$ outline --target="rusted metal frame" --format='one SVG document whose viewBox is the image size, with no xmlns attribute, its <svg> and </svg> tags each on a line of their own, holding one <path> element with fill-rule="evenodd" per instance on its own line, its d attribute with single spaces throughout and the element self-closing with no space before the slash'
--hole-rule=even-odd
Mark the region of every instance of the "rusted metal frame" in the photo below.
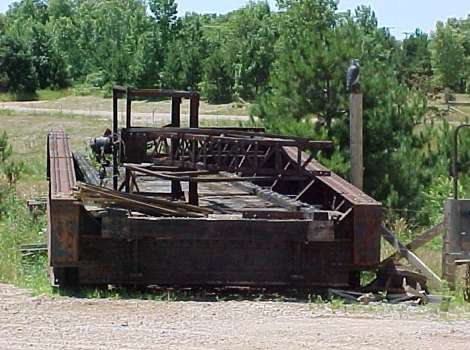
<svg viewBox="0 0 470 350">
<path fill-rule="evenodd" d="M 190 99 L 190 122 L 189 124 L 190 128 L 198 128 L 199 126 L 199 110 L 200 98 L 199 94 L 193 94 Z"/>
<path fill-rule="evenodd" d="M 190 181 L 188 187 L 189 187 L 188 200 L 189 204 L 197 206 L 199 205 L 199 204 L 198 183 L 196 182 Z"/>
<path fill-rule="evenodd" d="M 292 146 L 293 147 L 299 147 L 301 146 L 307 149 L 322 149 L 326 148 L 330 144 L 320 141 L 309 141 L 303 145 L 300 141 L 279 139 L 261 138 L 263 137 L 255 138 L 248 138 L 236 137 L 213 135 L 209 135 L 190 133 L 170 133 L 165 130 L 162 130 L 162 132 L 169 137 L 179 135 L 180 138 L 188 139 L 190 140 L 194 139 L 202 141 L 209 139 L 231 143 L 244 144 L 253 144 L 253 145 L 257 142 L 262 145 L 269 146 L 269 145 L 277 147 L 283 146 L 286 147 Z"/>
<path fill-rule="evenodd" d="M 302 171 L 305 171 L 307 166 L 311 163 L 314 158 L 314 155 L 312 154 L 310 154 L 306 161 L 302 163 L 302 152 L 299 148 L 298 153 L 298 160 L 300 167 Z"/>
<path fill-rule="evenodd" d="M 155 140 L 156 145 L 155 148 L 155 154 L 168 154 L 170 148 L 168 144 L 168 140 L 167 139 L 162 137 L 163 138 L 157 138 L 159 139 Z"/>
<path fill-rule="evenodd" d="M 241 145 L 237 143 L 233 143 L 231 146 L 231 151 L 229 157 L 230 155 L 231 160 L 228 166 L 228 170 L 231 172 L 236 172 L 237 168 L 236 163 L 238 159 L 238 158 L 242 152 L 242 145 Z"/>
<path fill-rule="evenodd" d="M 131 97 L 138 97 L 161 98 L 180 98 L 191 99 L 199 96 L 198 92 L 192 92 L 173 90 L 146 89 L 128 89 L 127 92 Z"/>
<path fill-rule="evenodd" d="M 226 133 L 230 133 L 247 132 L 251 133 L 264 134 L 266 131 L 266 129 L 261 127 L 252 127 L 254 128 L 248 127 L 201 127 L 198 129 L 205 130 L 213 130 L 220 131 Z"/>
<path fill-rule="evenodd" d="M 212 173 L 214 172 L 205 171 L 187 172 L 181 174 L 177 172 L 170 174 L 162 172 L 153 171 L 146 168 L 142 168 L 138 166 L 126 164 L 123 166 L 131 172 L 137 172 L 151 176 L 154 176 L 163 180 L 173 181 L 190 182 L 196 183 L 201 182 L 209 183 L 210 182 L 234 182 L 257 181 L 273 181 L 278 177 L 270 176 L 236 177 L 217 176 L 205 177 L 198 177 L 202 175 Z M 305 180 L 305 177 L 292 177 L 293 180 Z"/>
<path fill-rule="evenodd" d="M 296 201 L 300 201 L 302 198 L 315 183 L 316 181 L 315 177 L 314 179 L 309 182 L 304 188 L 295 198 Z"/>
<path fill-rule="evenodd" d="M 131 173 L 131 179 L 130 192 L 134 192 L 134 188 L 138 191 L 136 192 L 140 192 L 140 189 L 137 182 L 135 174 L 132 171 Z"/>
<path fill-rule="evenodd" d="M 74 266 L 78 262 L 79 252 L 79 244 L 78 235 L 80 211 L 80 207 L 75 204 L 75 199 L 73 195 L 73 189 L 76 185 L 76 176 L 74 166 L 73 156 L 71 152 L 66 134 L 62 131 L 49 133 L 47 143 L 47 158 L 49 177 L 49 194 L 47 202 L 48 220 L 49 224 L 48 231 L 49 261 L 51 265 L 60 266 Z"/>
<path fill-rule="evenodd" d="M 120 92 L 118 88 L 113 88 L 113 122 L 112 126 L 113 130 L 113 144 L 112 148 L 113 154 L 112 153 L 113 163 L 113 187 L 116 191 L 118 189 L 119 173 L 119 163 L 118 159 L 119 151 L 118 144 L 119 146 L 118 131 L 119 126 L 118 109 L 118 99 L 122 92 Z"/>
<path fill-rule="evenodd" d="M 244 151 L 243 154 L 242 158 L 237 167 L 237 169 L 243 168 L 242 167 L 246 160 L 248 160 L 249 166 L 249 167 L 253 167 L 253 164 L 250 159 L 251 159 L 249 155 L 250 152 L 253 147 L 254 146 L 250 144 Z"/>
<path fill-rule="evenodd" d="M 69 145 L 68 138 L 63 131 L 50 133 L 48 137 L 48 157 L 50 186 L 50 193 L 51 199 L 62 199 L 71 198 L 72 190 L 76 183 L 76 176 L 74 168 L 74 160 Z"/>
<path fill-rule="evenodd" d="M 131 89 L 129 87 L 127 91 L 126 102 L 126 128 L 129 129 L 132 127 L 132 97 L 130 94 Z"/>
<path fill-rule="evenodd" d="M 181 123 L 181 113 L 180 109 L 181 105 L 181 98 L 177 97 L 172 97 L 172 106 L 171 125 L 175 128 L 179 128 Z M 179 199 L 183 193 L 180 181 L 175 180 L 171 180 L 171 190 L 172 198 L 175 200 Z M 171 138 L 171 159 L 177 159 L 178 155 L 178 150 L 180 146 L 180 140 L 176 138 Z"/>
<path fill-rule="evenodd" d="M 337 206 L 333 208 L 335 211 L 339 211 L 344 204 L 346 204 L 346 200 L 343 199 L 338 206 Z"/>
<path fill-rule="evenodd" d="M 180 127 L 181 121 L 181 107 L 182 99 L 179 97 L 173 97 L 172 99 L 172 103 L 171 122 L 171 126 L 175 128 L 176 128 Z"/>
<path fill-rule="evenodd" d="M 274 189 L 277 185 L 282 179 L 285 175 L 288 169 L 291 167 L 292 164 L 289 160 L 284 167 L 282 171 L 278 176 L 274 183 L 272 184 L 271 189 L 274 190 Z"/>
<path fill-rule="evenodd" d="M 193 183 L 215 183 L 219 182 L 223 183 L 228 182 L 226 183 L 237 182 L 249 182 L 264 181 L 268 182 L 273 181 L 278 177 L 266 176 L 255 176 L 249 177 L 251 176 L 241 177 L 227 177 L 221 176 L 219 177 L 191 177 L 187 180 L 182 181 L 189 181 Z M 303 177 L 294 177 L 290 179 L 293 181 L 299 181 L 306 179 Z"/>
<path fill-rule="evenodd" d="M 188 181 L 189 177 L 188 176 L 182 177 L 171 175 L 166 174 L 161 172 L 154 171 L 136 166 L 127 164 L 123 166 L 130 172 L 136 172 L 156 177 L 165 180 L 178 182 L 181 181 Z"/>
<path fill-rule="evenodd" d="M 257 164 L 259 165 L 255 168 L 257 169 L 260 169 L 264 167 L 265 165 L 269 160 L 273 153 L 273 147 L 269 146 L 265 154 L 261 157 L 262 159 L 261 164 Z"/>
<path fill-rule="evenodd" d="M 132 128 L 129 132 L 137 133 L 144 132 L 149 138 L 156 138 L 162 136 L 170 138 L 174 136 L 182 138 L 195 138 L 202 139 L 210 137 L 214 139 L 231 140 L 246 143 L 252 143 L 259 142 L 265 145 L 273 145 L 280 144 L 284 147 L 296 147 L 301 146 L 306 150 L 310 149 L 315 150 L 330 149 L 333 144 L 329 141 L 313 141 L 306 139 L 300 139 L 278 136 L 274 137 L 270 137 L 263 134 L 253 133 L 245 133 L 249 135 L 243 135 L 244 133 L 237 133 L 233 135 L 227 135 L 215 129 L 206 129 L 192 128 L 188 129 L 182 128 L 145 128 L 145 131 L 140 128 Z"/>
<path fill-rule="evenodd" d="M 172 175 L 166 173 L 158 172 L 150 170 L 144 168 L 140 168 L 135 166 L 125 165 L 126 169 L 127 169 L 131 172 L 137 172 L 152 176 L 154 176 L 163 180 L 194 183 L 203 182 L 207 183 L 214 182 L 233 182 L 256 181 L 270 181 L 275 179 L 277 177 L 262 177 L 258 176 L 252 177 L 226 177 L 222 176 L 214 177 L 203 177 L 191 176 L 191 174 L 181 175 L 175 175 L 179 173 Z M 200 172 L 196 175 L 202 175 Z M 299 179 L 305 179 L 304 177 Z"/>
<path fill-rule="evenodd" d="M 352 207 L 350 208 L 343 213 L 342 214 L 340 218 L 339 217 L 339 221 L 343 221 L 344 220 L 353 212 L 353 208 Z"/>
<path fill-rule="evenodd" d="M 299 220 L 312 219 L 306 213 L 297 211 L 287 211 L 283 208 L 279 210 L 272 209 L 266 208 L 251 208 L 247 209 L 243 209 L 242 214 L 243 219 L 260 219 L 283 220 Z"/>
<path fill-rule="evenodd" d="M 124 163 L 124 166 L 129 165 L 138 167 L 150 170 L 162 172 L 178 172 L 195 171 L 199 171 L 194 168 L 192 166 L 191 168 L 175 166 L 168 166 L 170 165 L 165 166 L 161 166 L 150 164 L 146 164 Z M 202 171 L 204 170 L 199 170 Z"/>
<path fill-rule="evenodd" d="M 314 158 L 306 165 L 305 169 L 307 172 L 316 171 L 323 172 L 321 171 L 329 172 L 329 176 L 317 176 L 318 182 L 323 184 L 334 193 L 339 194 L 352 205 L 364 205 L 381 207 L 381 204 L 337 175 L 330 171 L 319 163 Z M 293 147 L 283 147 L 283 150 L 290 159 L 295 160 L 297 157 L 297 149 Z M 301 159 L 306 159 L 311 158 L 304 152 Z"/>
<path fill-rule="evenodd" d="M 155 165 L 151 166 L 148 165 L 142 166 L 138 164 L 130 164 L 150 170 L 155 170 L 160 173 L 164 174 L 168 173 L 168 167 L 173 167 L 178 168 L 175 170 L 169 170 L 176 175 L 185 169 L 200 171 L 206 171 L 211 174 L 227 171 L 227 170 L 216 164 L 209 164 L 205 166 L 201 163 L 194 163 L 190 161 L 172 160 L 159 158 L 154 160 Z M 243 173 L 242 177 L 250 176 L 255 179 L 272 179 L 272 181 L 276 180 L 279 176 L 278 172 L 271 168 L 265 168 L 255 169 L 251 167 L 237 169 L 237 173 Z M 289 181 L 305 181 L 318 174 L 324 176 L 324 172 L 308 172 L 297 174 L 297 171 L 292 169 L 294 171 L 286 171 L 284 175 L 284 180 Z M 153 169 L 154 166 L 157 169 Z"/>
<path fill-rule="evenodd" d="M 162 171 L 161 174 L 171 176 L 184 176 L 195 177 L 203 175 L 215 174 L 218 172 L 213 172 L 206 170 L 199 170 L 181 171 L 177 170 L 170 173 L 169 173 L 166 171 Z"/>
<path fill-rule="evenodd" d="M 136 237 L 140 239 L 151 238 L 155 240 L 194 240 L 203 241 L 207 240 L 242 241 L 257 241 L 264 242 L 268 241 L 289 242 L 330 242 L 334 240 L 334 230 L 333 223 L 328 221 L 312 221 L 308 219 L 280 219 L 272 220 L 268 219 L 210 220 L 203 218 L 146 218 L 130 217 L 126 222 L 126 229 L 116 233 L 116 238 L 127 239 Z"/>
</svg>

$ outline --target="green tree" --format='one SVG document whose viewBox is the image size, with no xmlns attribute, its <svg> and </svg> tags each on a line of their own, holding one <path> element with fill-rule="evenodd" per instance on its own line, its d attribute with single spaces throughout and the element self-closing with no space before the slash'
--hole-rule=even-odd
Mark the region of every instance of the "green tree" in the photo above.
<svg viewBox="0 0 470 350">
<path fill-rule="evenodd" d="M 19 94 L 31 94 L 35 92 L 37 87 L 37 76 L 33 65 L 31 53 L 28 50 L 19 40 L 9 36 L 4 35 L 0 37 L 0 70 L 2 73 L 2 88 L 9 91 Z"/>
<path fill-rule="evenodd" d="M 154 16 L 160 33 L 162 38 L 162 42 L 166 44 L 172 41 L 172 36 L 177 30 L 177 3 L 173 0 L 149 0 L 148 2 L 150 10 Z"/>
<path fill-rule="evenodd" d="M 48 13 L 50 18 L 71 17 L 73 13 L 73 5 L 72 0 L 48 0 Z"/>
<path fill-rule="evenodd" d="M 37 25 L 32 28 L 31 37 L 29 43 L 31 49 L 32 59 L 38 78 L 39 88 L 45 88 L 49 87 L 56 88 L 63 88 L 69 86 L 68 76 L 69 76 L 65 62 L 61 55 L 54 49 L 50 38 L 43 25 Z"/>
<path fill-rule="evenodd" d="M 409 86 L 414 86 L 428 91 L 430 87 L 429 84 L 433 74 L 432 70 L 431 53 L 429 48 L 430 42 L 428 35 L 417 28 L 417 30 L 404 40 L 402 46 L 402 59 L 400 66 L 404 81 L 408 83 Z"/>
<path fill-rule="evenodd" d="M 361 78 L 364 97 L 364 115 L 365 191 L 392 208 L 418 208 L 423 202 L 422 190 L 431 183 L 432 175 L 422 151 L 430 141 L 430 130 L 424 119 L 427 109 L 425 96 L 402 82 L 397 72 L 400 62 L 400 45 L 386 29 L 378 28 L 376 16 L 370 8 L 360 7 L 353 13 L 336 13 L 336 2 L 320 0 L 280 1 L 283 14 L 279 21 L 279 38 L 277 46 L 277 56 L 271 76 L 269 91 L 261 97 L 254 111 L 268 128 L 273 131 L 317 138 L 333 140 L 337 147 L 333 159 L 323 161 L 344 176 L 348 177 L 349 136 L 348 95 L 345 86 L 345 73 L 352 57 L 361 60 Z M 422 131 L 416 132 L 419 124 Z"/>
<path fill-rule="evenodd" d="M 187 14 L 181 21 L 181 28 L 175 38 L 169 45 L 162 73 L 162 81 L 164 87 L 169 88 L 197 90 L 198 86 L 202 79 L 203 71 L 203 63 L 204 59 L 207 55 L 207 43 L 203 32 L 201 20 L 199 15 L 194 14 Z"/>
<path fill-rule="evenodd" d="M 221 47 L 213 51 L 205 61 L 204 66 L 204 77 L 202 87 L 203 95 L 207 98 L 210 103 L 227 103 L 231 101 L 233 93 L 232 89 L 233 83 L 233 77 L 231 67 L 226 60 L 225 53 Z"/>
<path fill-rule="evenodd" d="M 464 48 L 459 38 L 459 34 L 454 21 L 450 20 L 445 26 L 441 21 L 437 23 L 436 31 L 433 36 L 432 45 L 432 59 L 435 78 L 437 83 L 444 87 L 447 87 L 459 91 L 463 91 L 463 79 L 465 78 L 466 68 L 465 61 L 466 63 Z"/>
<path fill-rule="evenodd" d="M 336 113 L 333 108 L 336 104 L 332 84 L 332 78 L 336 71 L 343 77 L 345 68 L 337 65 L 337 57 L 332 47 L 332 38 L 336 24 L 336 1 L 330 0 L 301 1 L 297 0 L 285 0 L 277 2 L 280 8 L 286 12 L 278 18 L 279 36 L 276 52 L 277 56 L 271 76 L 270 87 L 267 98 L 262 99 L 258 113 L 262 119 L 267 120 L 280 117 L 300 122 L 306 118 L 314 116 L 323 119 L 329 127 Z"/>
<path fill-rule="evenodd" d="M 266 1 L 256 2 L 250 1 L 246 6 L 228 15 L 228 19 L 226 25 L 226 43 L 224 44 L 227 55 L 227 59 L 232 66 L 234 78 L 234 92 L 241 97 L 247 99 L 253 99 L 264 90 L 267 84 L 272 66 L 275 56 L 274 46 L 276 42 L 276 30 L 269 5 Z"/>
</svg>

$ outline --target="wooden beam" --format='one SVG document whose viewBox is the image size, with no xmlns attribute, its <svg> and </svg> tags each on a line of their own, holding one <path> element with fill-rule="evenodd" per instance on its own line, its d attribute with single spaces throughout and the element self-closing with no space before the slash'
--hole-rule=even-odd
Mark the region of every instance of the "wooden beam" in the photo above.
<svg viewBox="0 0 470 350">
<path fill-rule="evenodd" d="M 423 246 L 430 241 L 435 238 L 441 233 L 445 230 L 445 225 L 443 221 L 437 225 L 425 231 L 417 237 L 410 243 L 406 245 L 406 248 L 410 250 L 410 251 L 414 251 Z M 400 258 L 399 252 L 396 252 L 383 261 L 381 264 L 384 265 L 393 260 Z"/>
<path fill-rule="evenodd" d="M 387 242 L 394 247 L 399 254 L 408 261 L 411 265 L 417 269 L 425 276 L 426 276 L 431 285 L 438 287 L 442 286 L 442 281 L 437 274 L 436 274 L 415 254 L 407 248 L 404 244 L 400 242 L 396 235 L 393 232 L 383 225 L 381 225 L 381 231 L 382 235 Z"/>
<path fill-rule="evenodd" d="M 363 162 L 363 96 L 360 92 L 350 94 L 350 139 L 351 161 L 351 176 L 353 185 L 362 190 L 363 186 L 364 169 Z"/>
</svg>

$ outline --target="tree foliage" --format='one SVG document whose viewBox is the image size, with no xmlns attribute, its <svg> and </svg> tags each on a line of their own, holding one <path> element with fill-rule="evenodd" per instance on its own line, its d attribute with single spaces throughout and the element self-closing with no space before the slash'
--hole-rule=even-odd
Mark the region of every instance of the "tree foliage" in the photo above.
<svg viewBox="0 0 470 350">
<path fill-rule="evenodd" d="M 31 54 L 25 45 L 20 41 L 10 36 L 3 35 L 5 36 L 0 37 L 0 63 L 1 85 L 2 89 L 16 93 L 23 94 L 34 93 L 37 87 L 37 76 L 33 64 L 33 60 Z"/>
<path fill-rule="evenodd" d="M 464 90 L 465 80 L 467 74 L 466 69 L 466 62 L 470 57 L 466 57 L 461 34 L 459 30 L 459 24 L 454 20 L 449 20 L 446 26 L 442 22 L 438 22 L 432 43 L 433 51 L 433 63 L 436 82 L 441 85 L 459 91 Z"/>
<path fill-rule="evenodd" d="M 390 207 L 418 208 L 424 203 L 436 176 L 445 177 L 447 170 L 444 154 L 450 154 L 441 144 L 447 144 L 451 129 L 448 125 L 438 128 L 429 122 L 425 93 L 437 88 L 448 88 L 458 92 L 470 91 L 470 19 L 453 19 L 438 24 L 435 32 L 429 35 L 417 30 L 401 42 L 393 37 L 388 30 L 380 27 L 372 8 L 364 6 L 344 13 L 337 11 L 337 0 L 277 0 L 279 11 L 272 11 L 266 1 L 249 1 L 244 7 L 224 15 L 214 15 L 191 13 L 179 16 L 176 0 L 20 0 L 13 4 L 4 16 L 0 17 L 0 89 L 19 93 L 33 93 L 38 88 L 60 88 L 73 84 L 86 84 L 107 90 L 113 84 L 180 89 L 197 90 L 211 103 L 224 103 L 243 100 L 253 103 L 253 113 L 271 131 L 335 141 L 336 149 L 332 156 L 319 155 L 326 164 L 348 177 L 349 137 L 348 95 L 345 84 L 345 73 L 353 57 L 361 61 L 361 81 L 364 99 L 366 191 Z"/>
</svg>

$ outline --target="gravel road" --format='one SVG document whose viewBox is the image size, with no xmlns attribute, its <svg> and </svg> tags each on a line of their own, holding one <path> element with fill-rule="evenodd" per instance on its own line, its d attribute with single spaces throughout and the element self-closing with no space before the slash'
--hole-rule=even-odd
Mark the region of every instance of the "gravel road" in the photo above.
<svg viewBox="0 0 470 350">
<path fill-rule="evenodd" d="M 14 102 L 10 103 L 4 103 L 0 104 L 0 109 L 14 110 L 12 111 L 27 113 L 61 113 L 65 115 L 93 116 L 98 117 L 112 118 L 112 111 L 107 111 L 91 109 L 86 110 L 84 109 L 54 108 L 41 107 L 40 105 L 37 107 L 33 107 L 28 104 L 19 102 Z M 171 117 L 169 113 L 136 112 L 133 112 L 133 121 L 136 123 L 171 123 Z M 214 122 L 246 122 L 250 120 L 250 116 L 242 115 L 218 115 L 212 114 L 208 115 L 204 114 L 199 114 L 199 121 Z M 187 117 L 182 114 L 183 119 Z"/>
<path fill-rule="evenodd" d="M 48 349 L 279 349 L 437 349 L 441 350 L 470 349 L 470 329 L 468 321 L 442 321 L 419 311 L 364 312 L 335 311 L 325 306 L 317 306 L 304 303 L 276 302 L 161 302 L 136 300 L 80 299 L 61 297 L 31 297 L 26 291 L 0 284 L 0 349 Z"/>
</svg>

